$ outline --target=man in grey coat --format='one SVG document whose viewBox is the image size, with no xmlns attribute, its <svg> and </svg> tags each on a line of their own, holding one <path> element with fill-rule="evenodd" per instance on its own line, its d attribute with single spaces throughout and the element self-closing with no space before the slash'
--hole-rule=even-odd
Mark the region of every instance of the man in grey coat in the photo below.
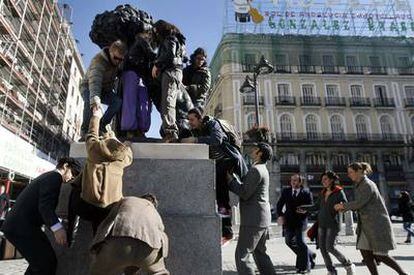
<svg viewBox="0 0 414 275">
<path fill-rule="evenodd" d="M 260 273 L 268 275 L 276 274 L 271 260 L 266 251 L 266 242 L 269 237 L 269 228 L 271 221 L 271 214 L 269 200 L 269 173 L 266 167 L 266 162 L 271 159 L 273 154 L 272 149 L 268 144 L 260 142 L 256 144 L 251 153 L 254 164 L 241 182 L 238 178 L 229 173 L 228 178 L 229 189 L 240 197 L 240 214 L 241 218 L 239 236 L 235 254 L 237 271 L 242 275 L 256 275 L 254 266 L 250 260 L 252 254 Z"/>
</svg>

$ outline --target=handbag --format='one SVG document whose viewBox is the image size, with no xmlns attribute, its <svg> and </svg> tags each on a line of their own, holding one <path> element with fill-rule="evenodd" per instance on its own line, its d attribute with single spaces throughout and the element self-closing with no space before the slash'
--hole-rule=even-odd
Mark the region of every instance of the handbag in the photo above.
<svg viewBox="0 0 414 275">
<path fill-rule="evenodd" d="M 318 221 L 316 221 L 307 231 L 307 235 L 310 240 L 312 241 L 317 239 L 318 233 Z"/>
</svg>

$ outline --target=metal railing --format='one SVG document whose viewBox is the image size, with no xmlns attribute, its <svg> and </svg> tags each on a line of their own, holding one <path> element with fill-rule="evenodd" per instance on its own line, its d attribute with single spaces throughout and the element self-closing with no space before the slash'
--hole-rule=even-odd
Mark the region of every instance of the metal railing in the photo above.
<svg viewBox="0 0 414 275">
<path fill-rule="evenodd" d="M 350 105 L 350 106 L 357 107 L 369 107 L 371 106 L 371 102 L 370 98 L 358 97 L 351 97 L 350 99 L 349 97 Z"/>
<path fill-rule="evenodd" d="M 296 106 L 296 98 L 292 96 L 279 96 L 275 97 L 275 105 L 283 105 L 292 106 Z"/>
<path fill-rule="evenodd" d="M 301 105 L 304 106 L 320 106 L 321 104 L 321 98 L 319 97 L 301 97 Z"/>
<path fill-rule="evenodd" d="M 395 102 L 393 98 L 374 98 L 373 100 L 375 108 L 376 107 L 395 107 Z"/>
<path fill-rule="evenodd" d="M 243 96 L 243 104 L 246 105 L 254 105 L 255 103 L 255 96 L 253 95 L 247 95 Z M 264 105 L 264 98 L 263 96 L 259 96 L 259 105 Z"/>
<path fill-rule="evenodd" d="M 359 142 L 404 142 L 404 137 L 400 134 L 354 134 L 332 133 L 321 133 L 312 132 L 308 133 L 279 133 L 275 136 L 278 142 L 305 142 L 309 141 L 322 142 Z"/>
<path fill-rule="evenodd" d="M 327 74 L 339 74 L 339 68 L 336 66 L 322 66 L 322 73 Z"/>
<path fill-rule="evenodd" d="M 275 73 L 290 73 L 291 71 L 291 67 L 288 65 L 275 65 L 274 70 Z"/>
<path fill-rule="evenodd" d="M 346 102 L 345 98 L 341 97 L 325 97 L 325 105 L 328 106 L 346 106 Z"/>
<path fill-rule="evenodd" d="M 363 67 L 361 66 L 346 66 L 346 73 L 349 74 L 363 74 Z"/>
<path fill-rule="evenodd" d="M 381 66 L 370 66 L 369 68 L 370 74 L 379 75 L 386 75 L 387 73 L 387 67 Z"/>
<path fill-rule="evenodd" d="M 315 66 L 313 65 L 299 65 L 298 67 L 299 73 L 316 73 Z"/>
<path fill-rule="evenodd" d="M 405 98 L 404 101 L 404 107 L 414 107 L 414 98 Z"/>
</svg>

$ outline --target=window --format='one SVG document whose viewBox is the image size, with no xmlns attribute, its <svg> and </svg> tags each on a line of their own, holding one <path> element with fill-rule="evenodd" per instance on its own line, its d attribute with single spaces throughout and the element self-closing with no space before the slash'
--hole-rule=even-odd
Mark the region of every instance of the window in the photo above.
<svg viewBox="0 0 414 275">
<path fill-rule="evenodd" d="M 332 138 L 335 140 L 343 140 L 344 136 L 344 128 L 342 118 L 338 115 L 332 115 L 330 119 L 331 128 Z"/>
<path fill-rule="evenodd" d="M 385 86 L 381 85 L 376 85 L 374 86 L 375 94 L 376 98 L 382 101 L 385 101 L 387 99 L 386 88 Z"/>
<path fill-rule="evenodd" d="M 313 73 L 314 71 L 314 67 L 312 66 L 311 57 L 312 56 L 306 55 L 301 55 L 300 54 L 299 59 L 300 69 L 299 67 L 300 72 L 309 72 Z"/>
<path fill-rule="evenodd" d="M 357 133 L 357 137 L 360 139 L 367 139 L 368 137 L 368 125 L 366 117 L 362 115 L 358 115 L 355 119 L 356 129 Z"/>
<path fill-rule="evenodd" d="M 307 154 L 305 159 L 306 165 L 311 166 L 325 166 L 326 164 L 326 157 L 324 153 L 313 152 L 315 153 L 311 153 Z"/>
<path fill-rule="evenodd" d="M 290 72 L 289 64 L 288 63 L 287 56 L 285 55 L 279 54 L 275 56 L 275 71 L 278 72 Z"/>
<path fill-rule="evenodd" d="M 380 124 L 382 135 L 384 139 L 390 139 L 392 136 L 393 130 L 392 132 L 392 127 L 391 120 L 389 116 L 388 116 L 385 115 L 380 118 Z"/>
<path fill-rule="evenodd" d="M 411 124 L 413 135 L 414 133 L 414 116 L 412 117 L 411 118 Z"/>
<path fill-rule="evenodd" d="M 313 140 L 318 138 L 318 121 L 316 116 L 311 114 L 307 116 L 305 120 L 305 124 L 307 136 L 308 139 L 313 139 Z"/>
<path fill-rule="evenodd" d="M 403 56 L 405 57 L 399 57 L 398 60 L 398 65 L 399 67 L 406 68 L 410 66 L 409 63 L 410 63 L 409 61 L 409 57 Z"/>
<path fill-rule="evenodd" d="M 314 93 L 313 85 L 307 84 L 302 86 L 303 100 L 304 103 L 314 103 L 316 100 Z"/>
<path fill-rule="evenodd" d="M 406 86 L 405 89 L 406 98 L 409 99 L 414 100 L 414 86 Z"/>
<path fill-rule="evenodd" d="M 334 166 L 347 166 L 350 162 L 350 155 L 345 153 L 339 153 L 337 154 L 333 154 L 332 157 L 332 162 Z"/>
<path fill-rule="evenodd" d="M 357 57 L 355 56 L 346 56 L 346 60 L 347 72 L 350 73 L 362 73 L 362 70 L 358 64 Z"/>
<path fill-rule="evenodd" d="M 375 68 L 376 67 L 380 67 L 381 65 L 380 58 L 377 56 L 370 56 L 369 58 L 370 66 Z"/>
<path fill-rule="evenodd" d="M 290 96 L 289 85 L 287 84 L 278 84 L 277 89 L 278 87 L 278 96 L 284 98 L 288 97 Z"/>
<path fill-rule="evenodd" d="M 280 165 L 291 166 L 295 166 L 299 165 L 299 158 L 297 154 L 291 153 L 286 153 L 282 155 L 279 161 Z"/>
<path fill-rule="evenodd" d="M 248 130 L 252 129 L 255 126 L 256 122 L 255 115 L 256 114 L 252 113 L 248 115 L 247 118 L 247 128 Z"/>
<path fill-rule="evenodd" d="M 292 122 L 291 117 L 287 114 L 285 114 L 280 117 L 280 126 L 282 137 L 283 138 L 292 138 Z"/>
<path fill-rule="evenodd" d="M 336 73 L 337 71 L 336 66 L 335 68 L 334 56 L 330 55 L 323 55 L 322 58 L 323 68 L 323 72 L 326 73 Z"/>
<path fill-rule="evenodd" d="M 351 88 L 351 96 L 352 98 L 357 100 L 361 100 L 363 95 L 362 90 L 362 86 L 360 85 L 352 85 Z"/>
<path fill-rule="evenodd" d="M 339 96 L 339 92 L 338 85 L 327 85 L 326 87 L 327 97 L 330 98 L 338 98 Z"/>
<path fill-rule="evenodd" d="M 256 55 L 254 54 L 245 54 L 245 62 L 246 64 L 250 64 L 255 65 L 256 63 Z"/>
</svg>

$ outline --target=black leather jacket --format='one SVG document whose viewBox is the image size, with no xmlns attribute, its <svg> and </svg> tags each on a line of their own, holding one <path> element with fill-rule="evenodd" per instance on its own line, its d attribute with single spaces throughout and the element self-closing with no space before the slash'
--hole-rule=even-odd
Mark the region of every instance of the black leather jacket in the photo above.
<svg viewBox="0 0 414 275">
<path fill-rule="evenodd" d="M 156 59 L 155 64 L 161 71 L 161 72 L 167 69 L 176 68 L 182 68 L 183 63 L 183 59 L 184 59 L 186 55 L 185 44 L 185 37 L 179 33 L 178 35 L 172 35 L 167 37 L 161 42 L 159 47 L 158 52 Z"/>
<path fill-rule="evenodd" d="M 192 65 L 186 67 L 183 71 L 183 84 L 185 85 L 195 107 L 204 107 L 205 100 L 210 90 L 211 80 L 211 75 L 208 66 L 202 66 L 201 68 L 197 68 Z"/>
</svg>

